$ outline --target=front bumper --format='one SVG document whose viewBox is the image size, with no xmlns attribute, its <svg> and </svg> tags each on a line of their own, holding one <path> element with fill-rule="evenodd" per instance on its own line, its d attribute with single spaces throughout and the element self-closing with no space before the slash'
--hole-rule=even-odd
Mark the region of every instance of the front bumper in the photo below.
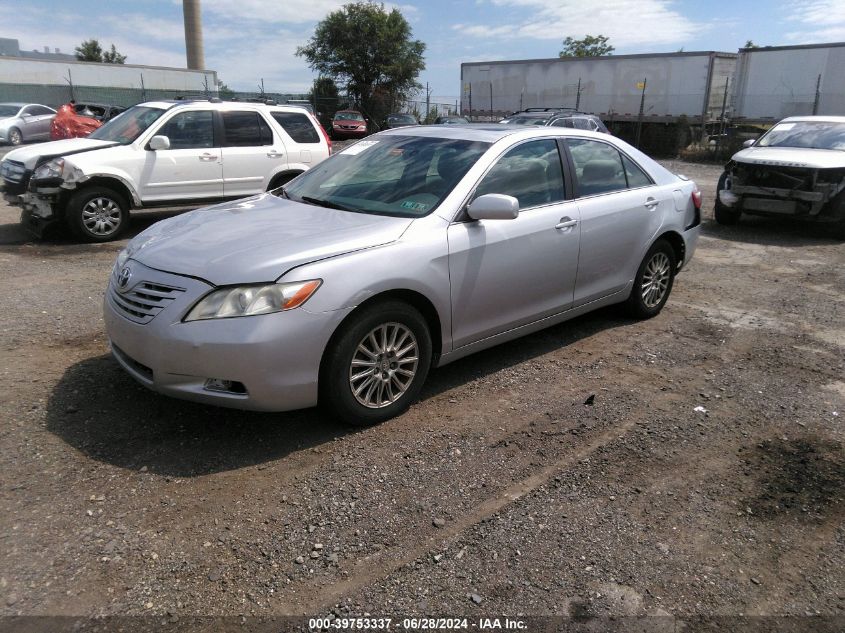
<svg viewBox="0 0 845 633">
<path fill-rule="evenodd" d="M 302 307 L 286 312 L 256 316 L 183 323 L 182 318 L 198 300 L 215 287 L 200 280 L 157 271 L 130 259 L 131 280 L 124 292 L 117 292 L 115 278 L 112 273 L 104 301 L 104 320 L 114 357 L 123 368 L 139 382 L 154 391 L 177 398 L 232 408 L 261 411 L 283 411 L 311 407 L 317 404 L 319 368 L 323 352 L 333 332 L 351 309 L 320 313 L 309 312 Z M 149 317 L 129 313 L 120 304 L 144 283 L 156 288 L 174 289 L 159 311 Z M 208 379 L 231 381 L 239 386 L 230 392 L 207 389 Z"/>
</svg>

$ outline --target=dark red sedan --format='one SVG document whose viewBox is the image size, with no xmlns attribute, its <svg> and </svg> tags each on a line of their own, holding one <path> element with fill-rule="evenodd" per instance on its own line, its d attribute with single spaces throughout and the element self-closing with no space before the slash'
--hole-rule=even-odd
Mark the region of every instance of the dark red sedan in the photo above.
<svg viewBox="0 0 845 633">
<path fill-rule="evenodd" d="M 363 115 L 359 112 L 354 110 L 341 110 L 336 112 L 332 121 L 332 138 L 336 140 L 355 138 L 362 138 L 367 135 L 367 122 Z"/>
</svg>

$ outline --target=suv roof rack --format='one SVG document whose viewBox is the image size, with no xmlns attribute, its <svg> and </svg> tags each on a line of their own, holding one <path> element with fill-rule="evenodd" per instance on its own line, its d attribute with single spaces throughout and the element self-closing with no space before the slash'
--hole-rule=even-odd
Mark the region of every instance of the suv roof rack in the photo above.
<svg viewBox="0 0 845 633">
<path fill-rule="evenodd" d="M 218 97 L 210 97 L 199 95 L 178 95 L 173 99 L 176 101 L 207 101 L 213 103 L 220 103 L 221 99 Z"/>
<path fill-rule="evenodd" d="M 577 108 L 558 106 L 560 107 L 539 107 L 527 108 L 521 112 L 538 112 L 561 111 L 567 111 L 578 112 Z"/>
</svg>

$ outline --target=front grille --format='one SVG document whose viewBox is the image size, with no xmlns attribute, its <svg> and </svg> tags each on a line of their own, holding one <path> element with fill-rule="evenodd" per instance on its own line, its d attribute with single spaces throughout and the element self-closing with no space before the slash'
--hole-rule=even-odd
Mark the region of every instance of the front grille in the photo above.
<svg viewBox="0 0 845 633">
<path fill-rule="evenodd" d="M 111 283 L 109 289 L 109 299 L 113 307 L 128 319 L 140 324 L 147 324 L 160 312 L 176 298 L 185 291 L 185 289 L 166 285 L 148 282 L 140 282 L 124 293 L 119 292 L 115 284 Z"/>
<path fill-rule="evenodd" d="M 26 170 L 24 164 L 16 161 L 6 159 L 0 165 L 0 177 L 9 182 L 14 183 L 21 183 L 23 179 Z"/>
</svg>

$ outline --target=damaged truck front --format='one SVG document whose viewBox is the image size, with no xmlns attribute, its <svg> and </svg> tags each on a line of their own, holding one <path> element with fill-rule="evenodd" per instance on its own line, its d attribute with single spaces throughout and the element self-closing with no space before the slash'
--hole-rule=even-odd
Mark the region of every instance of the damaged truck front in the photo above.
<svg viewBox="0 0 845 633">
<path fill-rule="evenodd" d="M 790 217 L 795 219 L 829 224 L 834 236 L 845 239 L 845 117 L 793 117 L 782 121 L 750 146 L 734 155 L 719 180 L 715 205 L 715 218 L 719 224 L 735 224 L 743 214 Z"/>
</svg>

